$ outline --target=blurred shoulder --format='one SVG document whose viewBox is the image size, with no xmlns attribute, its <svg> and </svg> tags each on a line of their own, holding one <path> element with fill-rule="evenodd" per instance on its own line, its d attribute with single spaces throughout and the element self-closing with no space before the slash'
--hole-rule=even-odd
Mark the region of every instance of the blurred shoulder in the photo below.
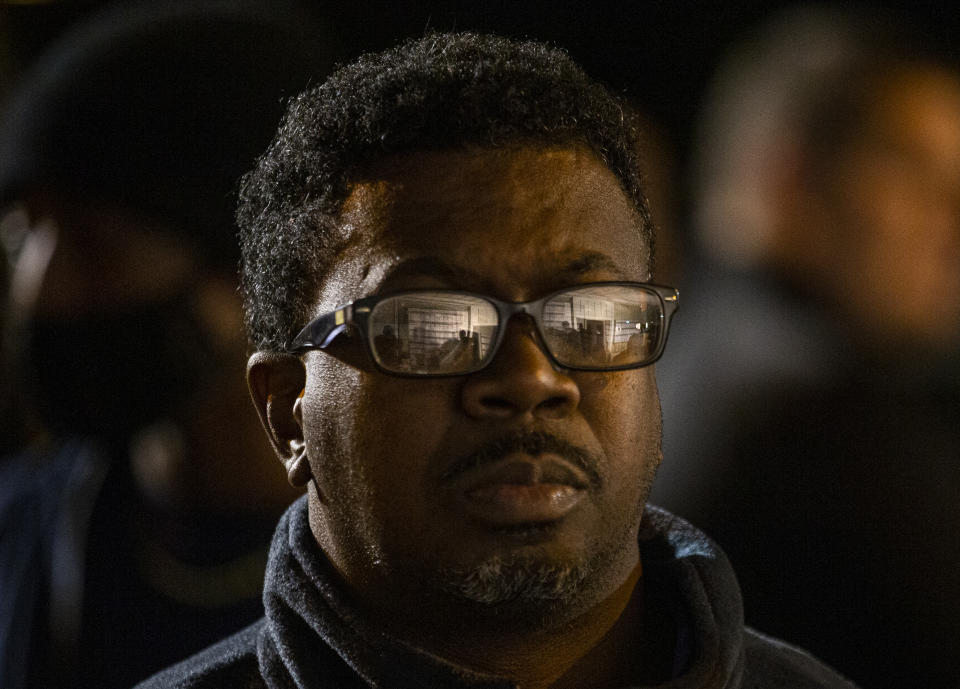
<svg viewBox="0 0 960 689">
<path fill-rule="evenodd" d="M 745 669 L 741 689 L 857 689 L 856 685 L 805 651 L 747 628 L 744 635 Z"/>
<path fill-rule="evenodd" d="M 185 660 L 162 671 L 137 685 L 134 689 L 266 689 L 260 673 L 257 656 L 257 642 L 264 620 L 262 619 L 252 625 Z"/>
</svg>

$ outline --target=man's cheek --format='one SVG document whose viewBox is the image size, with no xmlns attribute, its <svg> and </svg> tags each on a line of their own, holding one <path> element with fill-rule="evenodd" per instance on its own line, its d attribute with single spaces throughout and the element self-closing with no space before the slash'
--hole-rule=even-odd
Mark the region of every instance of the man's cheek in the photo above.
<svg viewBox="0 0 960 689">
<path fill-rule="evenodd" d="M 576 383 L 580 392 L 581 402 L 581 407 L 588 407 L 603 401 L 603 396 L 606 392 L 611 381 L 615 381 L 616 372 L 572 372 L 571 376 Z"/>
<path fill-rule="evenodd" d="M 595 429 L 608 431 L 612 426 L 618 428 L 617 433 L 621 435 L 630 428 L 637 427 L 651 420 L 659 419 L 659 400 L 655 381 L 651 367 L 640 369 L 599 373 L 590 373 L 580 374 L 576 380 L 581 393 L 579 409 Z"/>
<path fill-rule="evenodd" d="M 358 409 L 359 418 L 366 420 L 360 435 L 365 456 L 375 457 L 397 469 L 402 467 L 412 471 L 420 471 L 441 442 L 442 436 L 450 426 L 449 418 L 435 405 L 424 404 L 416 395 L 398 396 L 383 394 L 369 400 Z"/>
<path fill-rule="evenodd" d="M 357 413 L 371 426 L 379 426 L 383 431 L 407 437 L 410 432 L 430 427 L 449 419 L 456 408 L 456 389 L 452 379 L 410 379 L 375 372 L 365 376 L 361 395 L 358 400 Z"/>
<path fill-rule="evenodd" d="M 582 397 L 581 411 L 587 419 L 593 431 L 613 462 L 621 457 L 649 461 L 658 457 L 661 433 L 661 420 L 659 399 L 652 373 L 648 373 L 649 369 L 612 373 L 600 394 Z"/>
<path fill-rule="evenodd" d="M 302 407 L 302 428 L 315 478 L 322 485 L 332 473 L 349 470 L 351 456 L 355 456 L 358 419 L 356 412 L 357 393 L 359 382 L 359 372 L 321 353 L 310 353 L 307 363 L 307 376 Z"/>
</svg>

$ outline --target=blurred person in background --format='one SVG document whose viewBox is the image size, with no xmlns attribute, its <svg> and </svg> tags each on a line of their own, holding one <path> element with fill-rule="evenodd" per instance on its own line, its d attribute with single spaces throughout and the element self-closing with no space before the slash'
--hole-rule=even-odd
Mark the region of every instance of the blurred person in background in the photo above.
<svg viewBox="0 0 960 689">
<path fill-rule="evenodd" d="M 9 282 L 9 267 L 6 254 L 0 251 L 0 463 L 8 451 L 18 446 L 14 437 L 20 424 L 13 422 L 12 417 L 13 409 L 12 396 L 10 363 L 8 359 L 7 322 Z"/>
<path fill-rule="evenodd" d="M 658 368 L 664 411 L 664 463 L 651 498 L 699 524 L 727 548 L 746 591 L 746 621 L 805 646 L 867 687 L 955 687 L 960 668 L 960 464 L 960 77 L 954 68 L 921 51 L 871 14 L 857 15 L 821 8 L 795 8 L 776 18 L 721 69 L 703 114 L 695 225 L 703 255 L 684 293 L 686 312 L 671 337 L 678 354 Z"/>
<path fill-rule="evenodd" d="M 236 276 L 238 257 L 232 214 L 235 183 L 270 139 L 287 98 L 325 72 L 331 45 L 303 11 L 289 4 L 206 3 L 121 4 L 71 31 L 27 73 L 9 99 L 0 136 L 0 229 L 10 265 L 5 351 L 16 362 L 4 383 L 22 418 L 16 430 L 22 444 L 0 463 L 0 687 L 123 687 L 263 614 L 260 593 L 270 534 L 277 517 L 297 494 L 277 475 L 242 380 L 246 353 Z"/>
</svg>

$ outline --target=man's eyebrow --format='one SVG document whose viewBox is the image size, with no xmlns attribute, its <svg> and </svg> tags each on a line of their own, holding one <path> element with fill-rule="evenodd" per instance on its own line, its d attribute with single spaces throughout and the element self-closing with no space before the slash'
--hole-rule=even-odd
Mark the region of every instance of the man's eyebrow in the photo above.
<svg viewBox="0 0 960 689">
<path fill-rule="evenodd" d="M 623 279 L 627 277 L 624 273 L 621 266 L 616 263 L 611 257 L 606 254 L 595 252 L 587 252 L 574 259 L 556 273 L 560 275 L 572 278 L 576 278 L 584 274 L 594 272 L 610 272 Z"/>
<path fill-rule="evenodd" d="M 478 278 L 479 276 L 474 272 L 459 266 L 455 267 L 435 256 L 422 256 L 402 261 L 389 271 L 384 279 L 392 279 L 409 276 L 429 276 L 451 281 L 466 278 Z"/>
<path fill-rule="evenodd" d="M 454 266 L 436 256 L 422 256 L 402 261 L 387 273 L 385 280 L 414 276 L 430 276 L 455 284 L 465 282 L 482 285 L 483 276 L 463 266 Z M 597 252 L 586 252 L 576 257 L 560 269 L 553 271 L 554 276 L 573 284 L 580 280 L 583 275 L 594 272 L 610 272 L 618 279 L 628 279 L 623 270 L 609 255 Z"/>
</svg>

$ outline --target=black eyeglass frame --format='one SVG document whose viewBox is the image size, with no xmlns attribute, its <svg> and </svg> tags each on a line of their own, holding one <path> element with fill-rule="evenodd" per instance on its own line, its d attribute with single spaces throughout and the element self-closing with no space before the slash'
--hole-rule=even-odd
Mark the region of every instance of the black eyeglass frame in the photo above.
<svg viewBox="0 0 960 689">
<path fill-rule="evenodd" d="M 507 302 L 488 295 L 463 290 L 432 288 L 410 290 L 371 296 L 359 299 L 313 319 L 297 335 L 291 343 L 288 353 L 299 354 L 316 349 L 324 350 L 342 333 L 352 327 L 359 330 L 370 358 L 378 370 L 388 375 L 419 378 L 469 375 L 485 368 L 493 361 L 503 341 L 509 319 L 516 314 L 526 314 L 533 319 L 541 343 L 540 348 L 555 366 L 568 370 L 593 371 L 615 371 L 646 367 L 656 362 L 662 355 L 666 344 L 670 321 L 679 306 L 679 289 L 652 283 L 621 281 L 608 281 L 578 284 L 554 291 L 541 298 L 527 302 Z M 468 296 L 486 301 L 495 307 L 499 318 L 496 338 L 490 345 L 487 356 L 474 367 L 464 371 L 433 373 L 391 370 L 380 361 L 371 339 L 374 335 L 369 329 L 369 318 L 378 302 L 403 296 L 439 292 L 454 295 Z M 562 293 L 589 288 L 617 286 L 639 288 L 655 295 L 659 301 L 661 326 L 658 330 L 658 340 L 652 354 L 641 362 L 615 366 L 610 365 L 590 367 L 568 365 L 558 361 L 551 351 L 543 334 L 542 312 L 544 304 Z"/>
</svg>

